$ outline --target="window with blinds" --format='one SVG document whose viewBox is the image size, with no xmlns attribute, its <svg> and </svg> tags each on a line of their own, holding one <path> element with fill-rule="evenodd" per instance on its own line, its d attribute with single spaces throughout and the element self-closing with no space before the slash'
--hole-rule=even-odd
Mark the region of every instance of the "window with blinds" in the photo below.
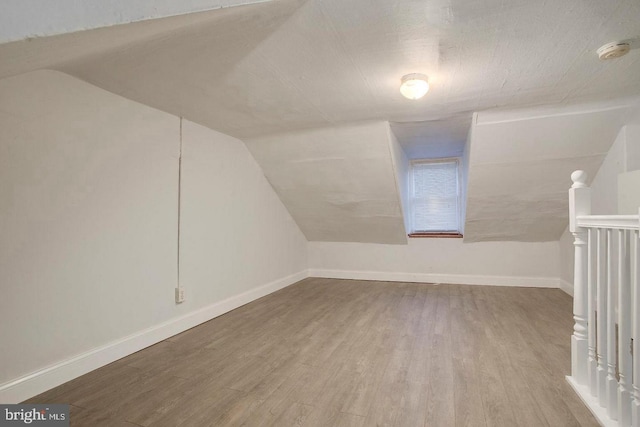
<svg viewBox="0 0 640 427">
<path fill-rule="evenodd" d="M 447 159 L 446 160 L 416 161 L 411 163 L 410 196 L 410 205 L 412 233 L 429 232 L 458 232 L 460 228 L 460 192 L 458 159 Z"/>
</svg>

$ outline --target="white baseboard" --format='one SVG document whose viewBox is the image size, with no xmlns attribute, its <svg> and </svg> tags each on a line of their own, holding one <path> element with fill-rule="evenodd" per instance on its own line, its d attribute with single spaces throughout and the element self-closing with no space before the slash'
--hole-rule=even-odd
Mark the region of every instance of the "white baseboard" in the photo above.
<svg viewBox="0 0 640 427">
<path fill-rule="evenodd" d="M 566 376 L 567 381 L 594 416 L 603 427 L 618 427 L 619 423 L 608 416 L 606 409 L 600 406 L 597 398 L 593 397 L 590 393 L 588 387 L 580 385 L 570 376 Z"/>
<path fill-rule="evenodd" d="M 308 272 L 305 270 L 286 277 L 279 279 L 174 319 L 165 322 L 94 349 L 22 377 L 0 385 L 0 404 L 18 403 L 119 359 L 221 315 L 257 299 L 281 289 L 308 277 Z"/>
<path fill-rule="evenodd" d="M 361 271 L 318 269 L 309 269 L 309 277 L 345 279 L 402 282 L 434 283 L 445 284 L 484 285 L 500 286 L 521 287 L 559 288 L 558 279 L 554 277 L 532 277 L 510 276 L 492 276 L 476 275 L 442 274 L 413 273 L 391 272 Z"/>
<path fill-rule="evenodd" d="M 573 297 L 574 291 L 574 285 L 564 280 L 559 278 L 558 281 L 558 285 L 559 289 L 563 290 L 564 292 Z"/>
</svg>

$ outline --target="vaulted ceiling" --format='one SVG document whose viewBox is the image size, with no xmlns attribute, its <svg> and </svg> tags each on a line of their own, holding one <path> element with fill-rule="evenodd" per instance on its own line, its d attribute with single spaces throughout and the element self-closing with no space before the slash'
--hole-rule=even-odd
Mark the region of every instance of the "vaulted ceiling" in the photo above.
<svg viewBox="0 0 640 427">
<path fill-rule="evenodd" d="M 181 15 L 9 43 L 0 44 L 0 78 L 40 68 L 58 69 L 115 93 L 249 141 L 269 140 L 268 135 L 292 135 L 298 132 L 374 120 L 392 122 L 393 131 L 409 157 L 453 155 L 463 149 L 473 112 L 550 104 L 561 105 L 608 100 L 640 92 L 640 54 L 637 38 L 640 34 L 640 1 L 568 0 L 550 3 L 525 0 L 281 0 Z M 430 75 L 431 89 L 424 99 L 412 102 L 401 97 L 397 89 L 402 75 L 418 71 Z M 137 21 L 145 13 L 152 17 L 244 3 L 240 1 L 208 2 L 189 0 L 179 12 L 161 4 L 155 12 L 122 13 L 118 22 Z M 595 49 L 612 40 L 629 40 L 634 50 L 628 55 L 610 63 L 597 60 Z M 478 191 L 475 174 L 479 173 L 471 157 L 470 190 Z M 297 159 L 283 154 L 277 160 L 286 168 Z M 472 197 L 468 206 L 471 213 L 485 209 Z M 317 155 L 330 157 L 338 139 L 325 145 L 327 152 Z M 65 5 L 69 0 L 44 1 L 45 12 L 54 4 Z M 42 21 L 42 12 L 35 8 L 30 11 Z M 473 226 L 467 228 L 467 235 L 479 233 Z M 516 239 L 532 240 L 533 233 Z M 274 142 L 274 150 L 288 151 Z M 300 198 L 288 206 L 301 204 Z"/>
</svg>

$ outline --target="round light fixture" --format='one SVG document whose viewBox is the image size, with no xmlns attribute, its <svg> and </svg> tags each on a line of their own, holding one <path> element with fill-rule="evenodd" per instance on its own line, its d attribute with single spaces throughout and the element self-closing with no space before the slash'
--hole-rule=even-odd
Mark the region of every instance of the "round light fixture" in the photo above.
<svg viewBox="0 0 640 427">
<path fill-rule="evenodd" d="M 428 78 L 425 74 L 413 73 L 402 77 L 400 89 L 401 94 L 405 97 L 412 100 L 416 100 L 421 98 L 428 92 L 429 88 Z"/>
<path fill-rule="evenodd" d="M 630 51 L 630 44 L 626 42 L 611 42 L 600 47 L 597 51 L 600 60 L 604 60 L 617 58 L 622 56 L 626 54 Z"/>
</svg>

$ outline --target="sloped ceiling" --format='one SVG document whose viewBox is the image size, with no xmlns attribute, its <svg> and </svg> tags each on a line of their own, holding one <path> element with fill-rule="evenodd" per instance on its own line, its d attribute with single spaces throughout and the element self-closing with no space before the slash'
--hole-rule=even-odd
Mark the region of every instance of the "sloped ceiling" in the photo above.
<svg viewBox="0 0 640 427">
<path fill-rule="evenodd" d="M 570 174 L 577 169 L 585 170 L 593 179 L 617 134 L 640 103 L 631 99 L 628 103 L 607 108 L 585 105 L 578 108 L 564 108 L 478 113 L 472 131 L 465 233 L 465 242 L 488 241 L 557 241 L 568 224 L 568 190 L 571 185 Z"/>
<path fill-rule="evenodd" d="M 173 1 L 141 0 L 132 1 L 122 0 L 81 0 L 3 0 L 0 4 L 0 43 L 20 40 L 27 38 L 48 36 L 146 20 L 253 3 L 270 0 L 190 0 Z"/>
<path fill-rule="evenodd" d="M 640 1 L 565 0 L 560 2 L 477 0 L 282 0 L 164 18 L 0 45 L 0 78 L 40 68 L 50 68 L 66 72 L 112 92 L 240 138 L 269 143 L 274 151 L 285 150 L 299 132 L 366 121 L 392 121 L 398 140 L 410 157 L 420 157 L 430 152 L 456 152 L 474 111 L 554 104 L 560 105 L 607 100 L 640 93 L 640 54 L 637 38 L 640 34 Z M 397 88 L 402 75 L 418 71 L 430 76 L 431 90 L 424 99 L 412 102 L 401 97 Z M 613 62 L 598 61 L 594 50 L 612 40 L 631 40 L 633 48 L 630 54 Z M 467 235 L 481 232 L 480 226 L 494 214 L 484 215 L 489 205 L 470 206 L 476 226 L 466 228 Z M 263 168 L 290 168 L 294 158 L 273 155 Z M 471 190 L 492 192 L 479 170 L 470 176 Z M 334 225 L 328 218 L 311 239 L 331 240 Z M 513 239 L 547 239 L 551 234 L 540 234 L 534 226 L 524 237 L 506 233 Z M 331 157 L 337 141 L 319 146 L 318 157 Z M 504 160 L 497 151 L 490 151 L 498 157 L 486 163 L 501 164 Z M 555 204 L 548 218 L 559 218 L 559 206 Z M 477 239 L 500 239 L 493 231 Z M 303 202 L 302 198 L 288 201 L 289 208 Z M 268 135 L 288 136 L 277 142 Z M 349 197 L 359 198 L 356 186 Z M 381 230 L 377 242 L 387 239 Z M 560 222 L 549 226 L 555 230 Z"/>
<path fill-rule="evenodd" d="M 390 131 L 387 121 L 303 131 L 246 140 L 247 146 L 262 167 L 268 179 L 309 241 L 390 243 L 406 243 L 407 239 L 390 149 Z"/>
</svg>

